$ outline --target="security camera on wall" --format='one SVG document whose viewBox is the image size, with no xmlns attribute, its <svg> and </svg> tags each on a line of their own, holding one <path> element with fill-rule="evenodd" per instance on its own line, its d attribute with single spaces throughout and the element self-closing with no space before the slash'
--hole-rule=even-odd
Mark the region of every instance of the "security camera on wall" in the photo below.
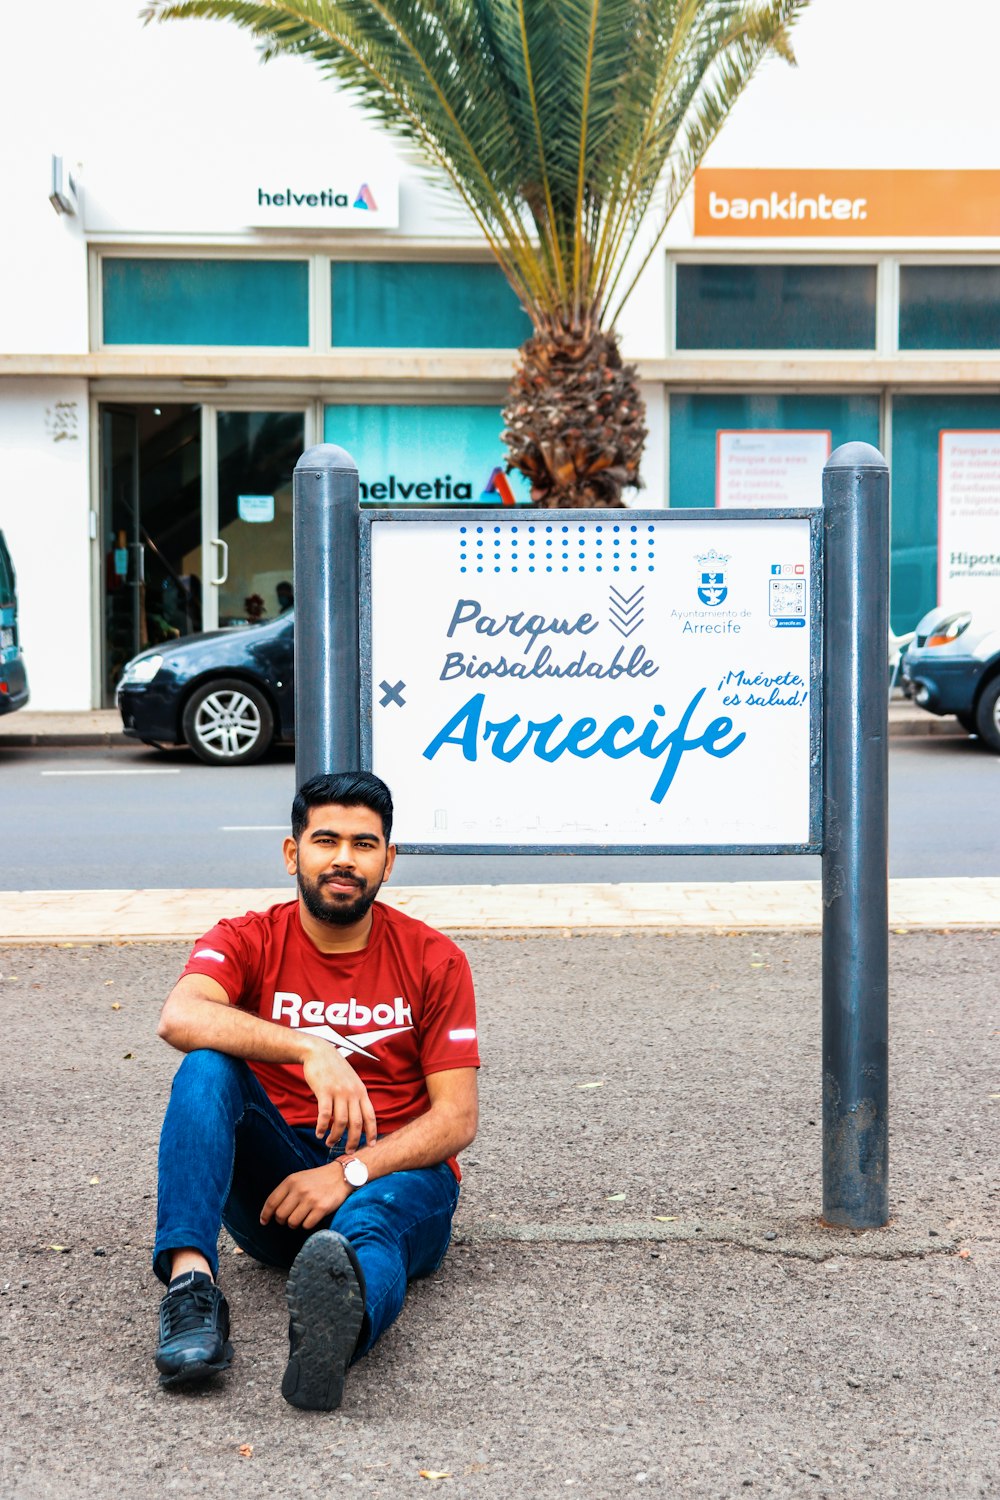
<svg viewBox="0 0 1000 1500">
<path fill-rule="evenodd" d="M 58 214 L 76 215 L 78 211 L 78 193 L 76 179 L 64 164 L 63 156 L 52 155 L 52 183 L 49 200 Z"/>
</svg>

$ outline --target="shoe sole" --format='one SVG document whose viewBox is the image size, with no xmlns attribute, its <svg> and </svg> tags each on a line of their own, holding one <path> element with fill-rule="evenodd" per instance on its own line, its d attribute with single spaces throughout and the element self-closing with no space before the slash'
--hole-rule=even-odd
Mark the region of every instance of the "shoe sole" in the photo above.
<svg viewBox="0 0 1000 1500">
<path fill-rule="evenodd" d="M 184 1366 L 174 1372 L 159 1374 L 159 1385 L 164 1388 L 170 1388 L 188 1384 L 202 1383 L 213 1376 L 229 1369 L 234 1355 L 233 1344 L 226 1343 L 224 1347 L 223 1360 L 214 1363 L 194 1362 Z"/>
<path fill-rule="evenodd" d="M 291 1320 L 289 1361 L 281 1384 L 281 1393 L 288 1403 L 305 1410 L 334 1410 L 341 1404 L 347 1368 L 355 1349 L 364 1314 L 364 1303 L 358 1279 L 342 1239 L 331 1231 L 319 1231 L 311 1236 L 293 1264 L 285 1291 Z"/>
</svg>

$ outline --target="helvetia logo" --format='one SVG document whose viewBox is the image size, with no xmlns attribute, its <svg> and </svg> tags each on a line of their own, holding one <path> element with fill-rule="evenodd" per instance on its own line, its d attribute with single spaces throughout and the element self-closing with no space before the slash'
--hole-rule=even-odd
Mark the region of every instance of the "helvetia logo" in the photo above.
<svg viewBox="0 0 1000 1500">
<path fill-rule="evenodd" d="M 279 192 L 269 192 L 258 186 L 258 207 L 283 208 L 332 208 L 345 209 L 350 207 L 368 212 L 378 212 L 378 206 L 368 183 L 362 183 L 353 199 L 348 193 L 328 188 L 317 191 L 297 192 L 288 187 Z"/>
<path fill-rule="evenodd" d="M 417 501 L 440 500 L 462 502 L 474 501 L 473 483 L 465 479 L 454 479 L 451 474 L 439 475 L 427 480 L 402 479 L 391 472 L 385 480 L 372 482 L 361 481 L 359 487 L 361 500 L 390 501 Z M 503 469 L 497 465 L 491 471 L 478 497 L 481 504 L 515 506 L 517 502 L 513 489 Z"/>
</svg>

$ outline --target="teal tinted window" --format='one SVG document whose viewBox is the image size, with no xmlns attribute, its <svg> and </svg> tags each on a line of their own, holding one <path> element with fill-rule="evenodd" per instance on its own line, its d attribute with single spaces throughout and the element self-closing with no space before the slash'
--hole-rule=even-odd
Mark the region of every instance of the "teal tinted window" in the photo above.
<svg viewBox="0 0 1000 1500">
<path fill-rule="evenodd" d="M 920 616 L 937 603 L 939 440 L 941 430 L 1000 430 L 1000 396 L 946 396 L 898 395 L 893 399 L 892 451 L 890 461 L 892 481 L 892 624 L 897 633 L 913 629 Z"/>
<path fill-rule="evenodd" d="M 876 344 L 876 268 L 872 266 L 681 264 L 676 267 L 676 348 L 684 349 L 872 349 Z"/>
<path fill-rule="evenodd" d="M 750 393 L 726 395 L 671 395 L 670 404 L 670 507 L 715 506 L 717 433 L 721 430 L 830 430 L 833 450 L 844 442 L 856 440 L 879 445 L 879 404 L 877 396 L 795 395 Z"/>
<path fill-rule="evenodd" d="M 155 345 L 309 346 L 308 263 L 304 261 L 105 258 L 103 262 L 103 340 L 105 344 Z"/>
<path fill-rule="evenodd" d="M 331 269 L 332 309 L 332 343 L 339 347 L 516 348 L 531 334 L 531 324 L 498 266 L 489 264 L 392 262 L 333 262 Z"/>
<path fill-rule="evenodd" d="M 900 274 L 899 347 L 903 350 L 940 349 L 1000 350 L 1000 266 L 901 266 Z"/>
<path fill-rule="evenodd" d="M 498 408 L 471 406 L 344 405 L 325 408 L 324 440 L 347 449 L 358 465 L 362 499 L 393 506 L 453 503 L 500 503 L 497 494 L 484 495 L 494 469 L 504 465 L 508 452 L 500 436 L 504 425 Z M 507 478 L 517 500 L 529 500 L 528 482 L 515 473 Z"/>
</svg>

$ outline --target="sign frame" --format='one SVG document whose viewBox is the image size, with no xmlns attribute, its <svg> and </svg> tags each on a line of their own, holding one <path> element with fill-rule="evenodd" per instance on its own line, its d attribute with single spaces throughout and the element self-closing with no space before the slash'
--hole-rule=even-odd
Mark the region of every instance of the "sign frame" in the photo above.
<svg viewBox="0 0 1000 1500">
<path fill-rule="evenodd" d="M 682 526 L 702 523 L 806 520 L 809 524 L 809 784 L 808 837 L 802 843 L 733 844 L 537 843 L 465 843 L 425 841 L 398 843 L 399 852 L 410 854 L 519 854 L 738 855 L 819 854 L 823 852 L 823 507 L 738 508 L 700 508 L 622 510 L 631 521 Z M 523 512 L 481 506 L 473 508 L 360 510 L 359 524 L 360 759 L 362 768 L 373 771 L 373 673 L 372 532 L 377 525 L 478 521 L 507 526 L 523 523 Z M 603 518 L 612 512 L 600 511 Z"/>
</svg>

